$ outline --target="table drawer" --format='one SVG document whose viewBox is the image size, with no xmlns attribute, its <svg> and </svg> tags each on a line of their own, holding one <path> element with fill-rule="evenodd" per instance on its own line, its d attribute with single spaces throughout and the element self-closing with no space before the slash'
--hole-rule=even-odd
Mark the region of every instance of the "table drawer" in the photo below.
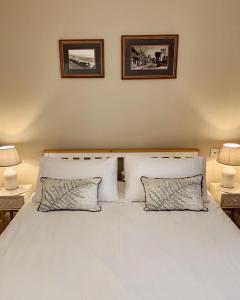
<svg viewBox="0 0 240 300">
<path fill-rule="evenodd" d="M 221 205 L 224 209 L 225 206 L 225 208 L 230 207 L 228 208 L 233 207 L 240 208 L 240 194 L 222 194 L 221 201 Z"/>
<path fill-rule="evenodd" d="M 0 197 L 0 210 L 12 210 L 16 209 L 17 210 L 21 208 L 24 204 L 24 197 L 15 197 L 4 196 Z"/>
</svg>

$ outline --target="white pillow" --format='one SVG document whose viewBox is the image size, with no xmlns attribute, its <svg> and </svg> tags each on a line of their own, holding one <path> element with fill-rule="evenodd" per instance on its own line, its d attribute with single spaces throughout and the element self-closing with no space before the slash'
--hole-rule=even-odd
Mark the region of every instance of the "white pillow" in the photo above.
<svg viewBox="0 0 240 300">
<path fill-rule="evenodd" d="M 117 172 L 117 158 L 102 159 L 96 160 L 67 160 L 52 158 L 48 158 L 42 157 L 40 160 L 40 164 L 38 178 L 37 183 L 36 192 L 32 199 L 33 202 L 39 203 L 41 200 L 41 185 L 40 181 L 41 177 L 46 177 L 54 179 L 84 179 L 96 177 L 101 177 L 102 181 L 99 187 L 99 201 L 118 201 Z"/>
<path fill-rule="evenodd" d="M 206 172 L 206 162 L 203 157 L 185 158 L 180 159 L 168 158 L 156 158 L 134 157 L 126 156 L 124 159 L 124 167 L 126 186 L 125 194 L 125 198 L 129 201 L 145 201 L 145 196 L 143 187 L 140 178 L 142 176 L 156 178 L 179 178 L 195 176 L 201 174 L 203 175 L 203 201 L 207 203 Z"/>
</svg>

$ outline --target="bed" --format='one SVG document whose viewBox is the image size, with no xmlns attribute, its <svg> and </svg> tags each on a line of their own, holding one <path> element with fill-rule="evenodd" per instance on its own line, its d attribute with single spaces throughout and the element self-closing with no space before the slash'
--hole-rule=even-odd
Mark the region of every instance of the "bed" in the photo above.
<svg viewBox="0 0 240 300">
<path fill-rule="evenodd" d="M 37 203 L 30 202 L 23 207 L 5 231 L 0 238 L 0 299 L 7 300 L 61 300 L 66 299 L 77 300 L 153 300 L 157 299 L 172 300 L 182 299 L 207 300 L 240 299 L 240 239 L 239 230 L 213 200 L 209 196 L 208 212 L 144 212 L 142 202 L 131 203 L 124 200 L 106 203 L 102 203 L 102 211 L 98 213 L 62 211 L 62 212 L 41 213 L 36 210 Z M 135 154 L 162 157 L 190 157 L 198 153 L 194 150 L 181 152 L 174 150 L 163 152 L 159 150 L 154 152 L 130 152 Z M 71 158 L 97 157 L 93 154 L 70 152 L 54 152 L 48 151 L 45 155 L 55 155 L 67 159 Z M 121 156 L 125 154 L 116 151 L 106 154 Z"/>
</svg>

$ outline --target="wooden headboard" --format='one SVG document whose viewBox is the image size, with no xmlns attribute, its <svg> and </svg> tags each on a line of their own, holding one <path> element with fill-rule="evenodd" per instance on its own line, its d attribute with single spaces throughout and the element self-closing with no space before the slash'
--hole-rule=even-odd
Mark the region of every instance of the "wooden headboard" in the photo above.
<svg viewBox="0 0 240 300">
<path fill-rule="evenodd" d="M 118 157 L 118 179 L 122 180 L 123 176 L 124 164 L 123 158 L 130 155 L 133 156 L 139 156 L 157 158 L 176 158 L 174 159 L 189 158 L 198 156 L 199 150 L 195 148 L 167 148 L 169 149 L 160 148 L 154 149 L 149 148 L 145 149 L 52 149 L 44 150 L 44 156 L 49 158 L 70 159 L 78 160 L 101 159 L 106 159 L 112 157 Z"/>
<path fill-rule="evenodd" d="M 52 149 L 44 150 L 44 156 L 47 157 L 66 159 L 101 159 L 113 157 L 118 157 L 118 158 L 127 156 L 131 155 L 132 156 L 138 156 L 162 158 L 188 158 L 198 156 L 199 149 L 193 148 L 160 148 L 154 149 L 148 148 L 146 149 Z"/>
</svg>

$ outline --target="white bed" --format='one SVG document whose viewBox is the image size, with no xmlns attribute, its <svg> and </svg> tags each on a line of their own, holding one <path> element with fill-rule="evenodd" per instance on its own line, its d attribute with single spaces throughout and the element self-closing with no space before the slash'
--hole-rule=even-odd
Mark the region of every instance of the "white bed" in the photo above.
<svg viewBox="0 0 240 300">
<path fill-rule="evenodd" d="M 237 228 L 212 199 L 208 205 L 209 212 L 144 212 L 142 203 L 132 203 L 121 201 L 111 203 L 102 203 L 102 211 L 97 213 L 77 211 L 73 212 L 69 211 L 42 213 L 36 210 L 37 204 L 31 202 L 23 207 L 5 231 L 0 238 L 0 300 L 112 300 L 176 300 L 180 299 L 187 300 L 224 300 L 240 300 L 240 234 Z"/>
</svg>

